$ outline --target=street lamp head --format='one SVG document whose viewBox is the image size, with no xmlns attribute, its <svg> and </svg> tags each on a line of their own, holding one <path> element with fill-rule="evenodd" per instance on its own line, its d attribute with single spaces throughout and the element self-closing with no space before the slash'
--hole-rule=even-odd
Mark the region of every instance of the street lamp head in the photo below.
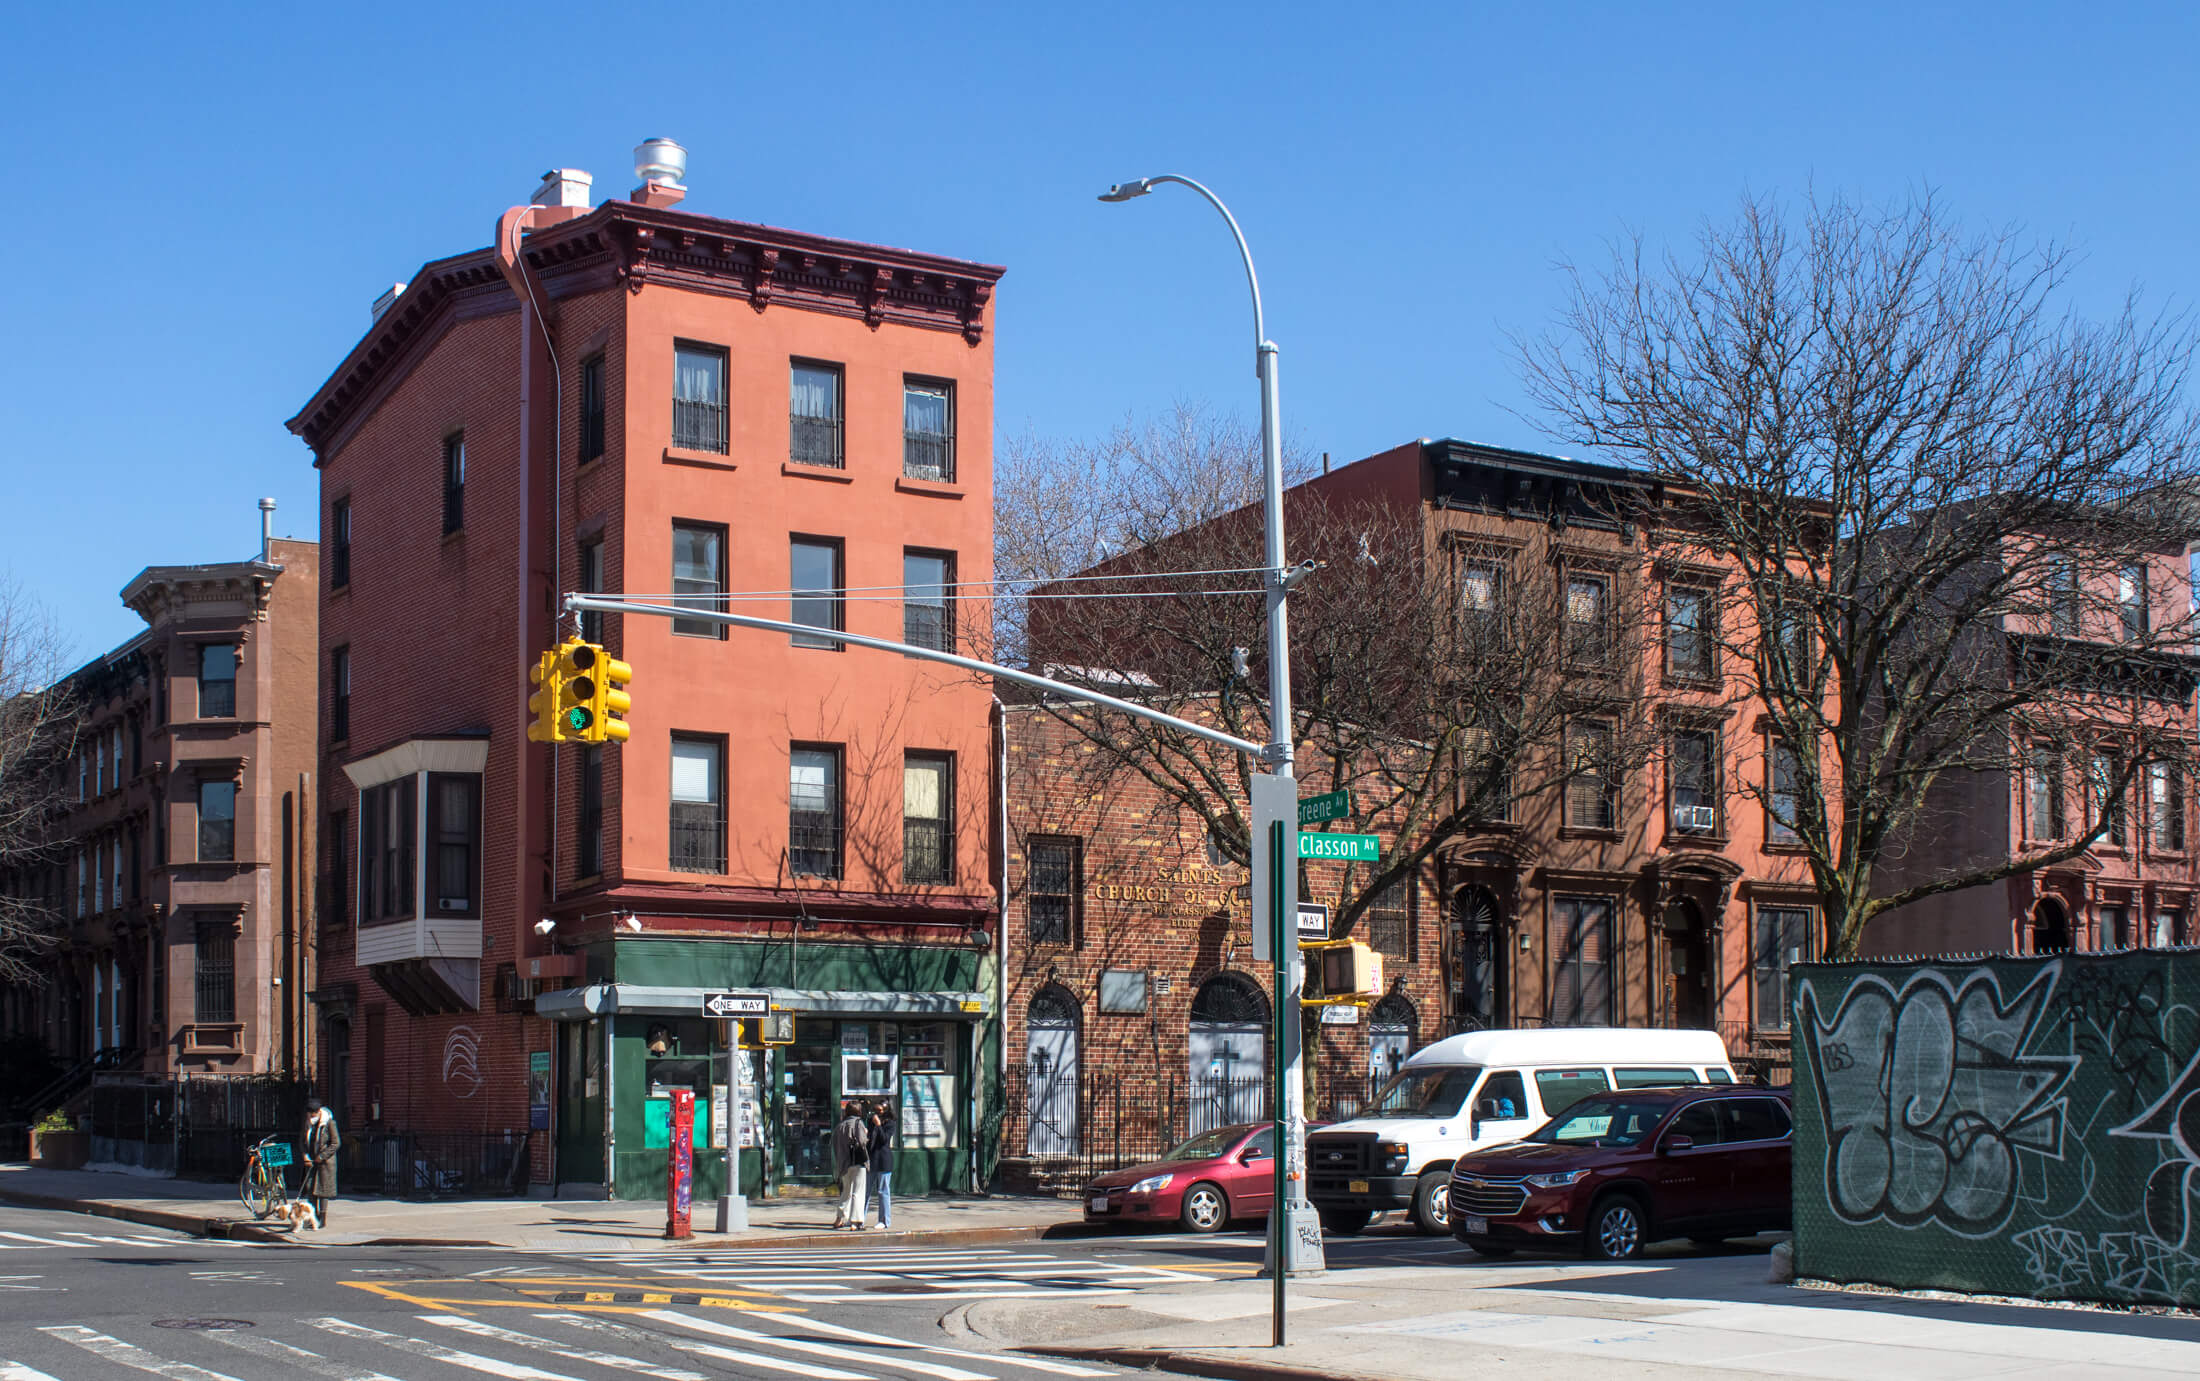
<svg viewBox="0 0 2200 1381">
<path fill-rule="evenodd" d="M 1153 186 L 1152 180 L 1144 178 L 1112 185 L 1108 191 L 1100 195 L 1098 199 L 1104 202 L 1123 202 L 1149 193 Z"/>
</svg>

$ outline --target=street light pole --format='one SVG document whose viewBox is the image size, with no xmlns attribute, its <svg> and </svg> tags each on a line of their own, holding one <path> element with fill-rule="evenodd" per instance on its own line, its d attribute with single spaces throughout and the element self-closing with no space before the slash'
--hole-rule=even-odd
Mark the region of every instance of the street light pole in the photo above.
<svg viewBox="0 0 2200 1381">
<path fill-rule="evenodd" d="M 1324 1268 L 1318 1219 L 1306 1195 L 1305 1117 L 1299 994 L 1303 983 L 1304 962 L 1290 918 L 1297 898 L 1297 858 L 1268 859 L 1274 874 L 1275 917 L 1254 916 L 1253 925 L 1274 924 L 1275 1021 L 1279 1050 L 1277 1077 L 1277 1184 L 1266 1261 L 1276 1278 L 1275 1344 L 1284 1343 L 1283 1279 L 1288 1274 L 1314 1274 Z M 1268 625 L 1269 739 L 1262 756 L 1273 774 L 1286 780 L 1294 777 L 1287 596 L 1296 576 L 1287 568 L 1284 537 L 1278 349 L 1267 333 L 1255 262 L 1238 222 L 1221 199 L 1201 182 L 1178 175 L 1159 175 L 1114 185 L 1098 199 L 1108 202 L 1128 201 L 1170 182 L 1185 186 L 1206 200 L 1226 222 L 1242 257 L 1252 301 L 1257 373 L 1260 383 L 1266 612 Z"/>
</svg>

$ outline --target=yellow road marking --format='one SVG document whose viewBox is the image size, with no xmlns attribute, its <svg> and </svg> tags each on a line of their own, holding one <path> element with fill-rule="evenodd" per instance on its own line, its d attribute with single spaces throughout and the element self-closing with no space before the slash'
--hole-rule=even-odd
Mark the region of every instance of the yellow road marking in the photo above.
<svg viewBox="0 0 2200 1381">
<path fill-rule="evenodd" d="M 407 1306 L 470 1316 L 469 1310 L 500 1308 L 539 1310 L 552 1305 L 602 1312 L 641 1313 L 651 1307 L 672 1304 L 756 1312 L 806 1312 L 798 1307 L 731 1297 L 725 1293 L 705 1294 L 694 1292 L 644 1292 L 636 1290 L 586 1290 L 581 1301 L 562 1300 L 558 1296 L 575 1292 L 545 1289 L 521 1292 L 533 1297 L 525 1299 L 486 1299 L 474 1297 L 411 1293 L 384 1281 L 342 1281 L 343 1285 Z M 456 1280 L 408 1282 L 413 1285 L 439 1285 L 461 1283 Z M 599 1285 L 606 1283 L 602 1278 L 593 1278 L 581 1283 Z M 468 1281 L 477 1286 L 488 1282 Z"/>
</svg>

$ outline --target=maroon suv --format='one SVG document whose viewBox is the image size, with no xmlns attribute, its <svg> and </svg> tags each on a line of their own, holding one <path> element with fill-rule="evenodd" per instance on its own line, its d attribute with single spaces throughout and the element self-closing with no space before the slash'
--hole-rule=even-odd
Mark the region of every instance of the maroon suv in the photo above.
<svg viewBox="0 0 2200 1381">
<path fill-rule="evenodd" d="M 1522 1141 L 1471 1153 L 1456 1162 L 1449 1185 L 1449 1218 L 1453 1235 L 1484 1256 L 1505 1256 L 1520 1248 L 1575 1248 L 1594 1258 L 1619 1259 L 1637 1256 L 1649 1242 L 1685 1235 L 1703 1244 L 1791 1226 L 1791 1106 L 1786 1090 L 1705 1085 L 1611 1092 L 1584 1098 Z"/>
</svg>

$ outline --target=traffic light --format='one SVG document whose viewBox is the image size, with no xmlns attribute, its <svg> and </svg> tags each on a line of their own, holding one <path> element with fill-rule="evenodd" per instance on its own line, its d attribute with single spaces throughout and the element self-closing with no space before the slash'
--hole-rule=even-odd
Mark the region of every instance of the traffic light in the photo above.
<svg viewBox="0 0 2200 1381">
<path fill-rule="evenodd" d="M 601 739 L 594 731 L 598 718 L 596 707 L 599 691 L 597 672 L 601 650 L 576 638 L 559 645 L 555 670 L 557 697 L 557 719 L 562 741 L 595 742 Z"/>
<path fill-rule="evenodd" d="M 1304 947 L 1308 962 L 1304 1002 L 1324 1004 L 1361 1001 L 1379 995 L 1383 986 L 1382 958 L 1362 941 L 1338 941 Z"/>
<path fill-rule="evenodd" d="M 631 697 L 625 687 L 632 677 L 631 665 L 602 654 L 597 661 L 597 693 L 594 705 L 594 728 L 589 737 L 590 742 L 625 741 L 630 737 L 630 731 L 624 717 L 631 704 Z"/>
<path fill-rule="evenodd" d="M 567 741 L 561 730 L 558 712 L 558 677 L 559 653 L 553 651 L 542 653 L 529 675 L 537 688 L 527 703 L 532 716 L 527 732 L 530 741 L 556 743 Z"/>
</svg>

